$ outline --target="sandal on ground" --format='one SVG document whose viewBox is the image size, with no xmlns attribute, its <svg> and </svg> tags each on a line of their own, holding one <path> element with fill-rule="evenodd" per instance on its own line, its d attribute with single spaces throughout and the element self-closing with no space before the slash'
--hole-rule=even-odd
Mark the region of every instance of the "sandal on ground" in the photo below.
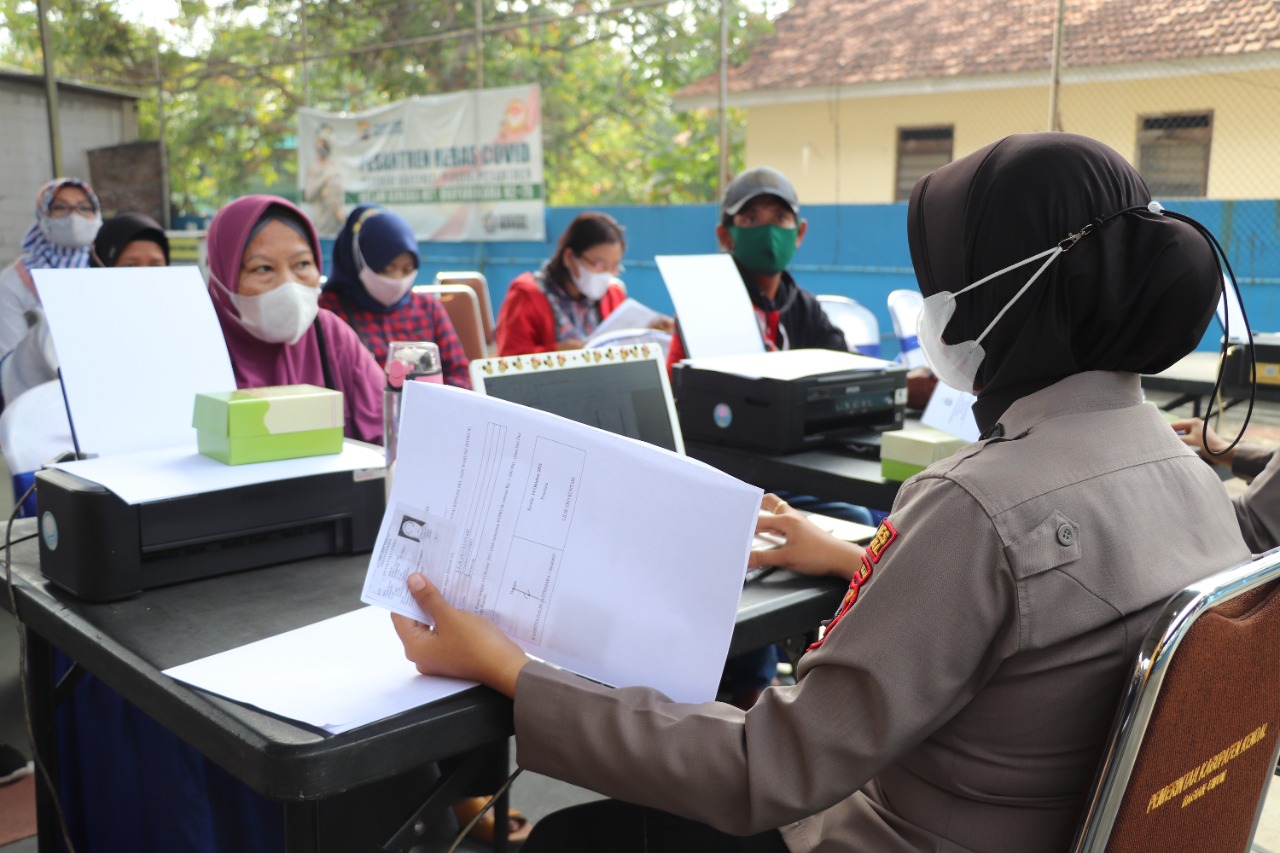
<svg viewBox="0 0 1280 853">
<path fill-rule="evenodd" d="M 465 827 L 488 803 L 490 797 L 480 796 L 458 799 L 453 804 L 453 810 L 460 827 Z M 515 844 L 521 843 L 527 839 L 532 830 L 532 822 L 522 813 L 515 809 L 508 809 L 508 842 Z M 475 825 L 469 833 L 470 837 L 484 843 L 493 843 L 496 827 L 494 816 L 494 812 L 491 808 Z"/>
</svg>

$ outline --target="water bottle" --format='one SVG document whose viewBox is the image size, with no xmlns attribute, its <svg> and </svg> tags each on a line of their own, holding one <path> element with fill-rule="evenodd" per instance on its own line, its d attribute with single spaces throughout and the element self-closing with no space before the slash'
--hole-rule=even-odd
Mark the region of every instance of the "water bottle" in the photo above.
<svg viewBox="0 0 1280 853">
<path fill-rule="evenodd" d="M 442 365 L 438 346 L 431 342 L 391 341 L 385 365 L 387 381 L 384 391 L 383 419 L 384 431 L 384 447 L 387 470 L 386 481 L 387 498 L 389 503 L 397 446 L 402 390 L 405 382 L 412 381 L 443 383 Z"/>
</svg>

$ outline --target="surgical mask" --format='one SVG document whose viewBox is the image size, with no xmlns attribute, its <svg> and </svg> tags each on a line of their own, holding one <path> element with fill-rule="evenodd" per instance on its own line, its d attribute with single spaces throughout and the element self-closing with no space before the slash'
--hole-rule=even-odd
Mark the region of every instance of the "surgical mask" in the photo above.
<svg viewBox="0 0 1280 853">
<path fill-rule="evenodd" d="M 399 278 L 381 275 L 370 268 L 363 255 L 359 241 L 358 225 L 357 230 L 353 233 L 352 240 L 353 255 L 359 270 L 359 278 L 373 298 L 387 307 L 394 305 L 405 295 L 412 286 L 416 278 L 417 272 Z M 377 209 L 366 212 L 359 222 L 360 226 L 371 215 L 377 215 Z"/>
<path fill-rule="evenodd" d="M 1093 230 L 1093 226 L 1087 226 L 1079 232 L 1071 235 L 1056 246 L 997 271 L 955 292 L 938 292 L 924 299 L 918 322 L 917 334 L 920 344 L 930 368 L 942 382 L 956 390 L 973 393 L 979 367 L 986 356 L 981 342 L 1011 307 L 1057 258 L 1083 236 Z M 942 336 L 956 309 L 955 297 L 989 282 L 1011 271 L 1042 259 L 1043 263 L 1023 286 L 997 314 L 976 339 L 953 344 L 944 343 Z"/>
<path fill-rule="evenodd" d="M 209 278 L 228 295 L 239 314 L 239 322 L 250 334 L 264 342 L 292 345 L 298 341 L 312 324 L 318 313 L 319 288 L 291 281 L 281 284 L 269 291 L 255 296 L 248 296 L 230 291 L 213 275 Z"/>
<path fill-rule="evenodd" d="M 574 278 L 574 282 L 580 293 L 590 302 L 594 303 L 602 299 L 614 277 L 612 273 L 606 272 L 593 272 L 585 270 L 579 261 L 579 270 Z"/>
<path fill-rule="evenodd" d="M 51 242 L 66 248 L 83 248 L 93 241 L 102 225 L 102 218 L 96 214 L 90 218 L 75 214 L 55 218 L 43 215 L 40 221 L 41 229 Z"/>
<path fill-rule="evenodd" d="M 416 278 L 416 271 L 402 277 L 394 277 L 378 274 L 366 266 L 359 273 L 360 280 L 370 295 L 384 306 L 391 307 L 400 301 L 413 285 Z"/>
<path fill-rule="evenodd" d="M 778 273 L 786 269 L 797 249 L 797 227 L 787 228 L 771 225 L 750 227 L 730 226 L 728 230 L 733 242 L 732 257 L 747 271 L 760 273 Z"/>
</svg>

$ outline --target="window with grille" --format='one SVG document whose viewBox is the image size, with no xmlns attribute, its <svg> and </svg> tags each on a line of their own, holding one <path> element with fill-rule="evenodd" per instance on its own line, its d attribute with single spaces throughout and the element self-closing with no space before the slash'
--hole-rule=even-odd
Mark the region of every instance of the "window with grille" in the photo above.
<svg viewBox="0 0 1280 853">
<path fill-rule="evenodd" d="M 950 162 L 953 154 L 953 127 L 933 127 L 929 128 L 900 128 L 898 132 L 895 196 L 896 201 L 907 201 L 917 180 L 924 175 Z"/>
<path fill-rule="evenodd" d="M 1138 167 L 1154 198 L 1203 197 L 1207 195 L 1207 183 L 1212 136 L 1212 113 L 1198 113 L 1140 117 L 1138 135 Z"/>
</svg>

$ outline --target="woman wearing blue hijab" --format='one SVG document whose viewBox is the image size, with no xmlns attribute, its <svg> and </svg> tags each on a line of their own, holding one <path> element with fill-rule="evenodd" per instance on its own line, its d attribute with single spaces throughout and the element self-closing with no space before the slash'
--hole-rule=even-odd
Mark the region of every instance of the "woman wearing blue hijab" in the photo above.
<svg viewBox="0 0 1280 853">
<path fill-rule="evenodd" d="M 381 366 L 385 361 L 390 341 L 433 341 L 439 346 L 445 383 L 470 389 L 467 358 L 446 311 L 438 298 L 412 290 L 420 263 L 416 239 L 409 224 L 396 213 L 377 205 L 361 204 L 350 213 L 334 244 L 332 269 L 321 296 L 320 306 L 336 313 L 353 328 Z"/>
</svg>

